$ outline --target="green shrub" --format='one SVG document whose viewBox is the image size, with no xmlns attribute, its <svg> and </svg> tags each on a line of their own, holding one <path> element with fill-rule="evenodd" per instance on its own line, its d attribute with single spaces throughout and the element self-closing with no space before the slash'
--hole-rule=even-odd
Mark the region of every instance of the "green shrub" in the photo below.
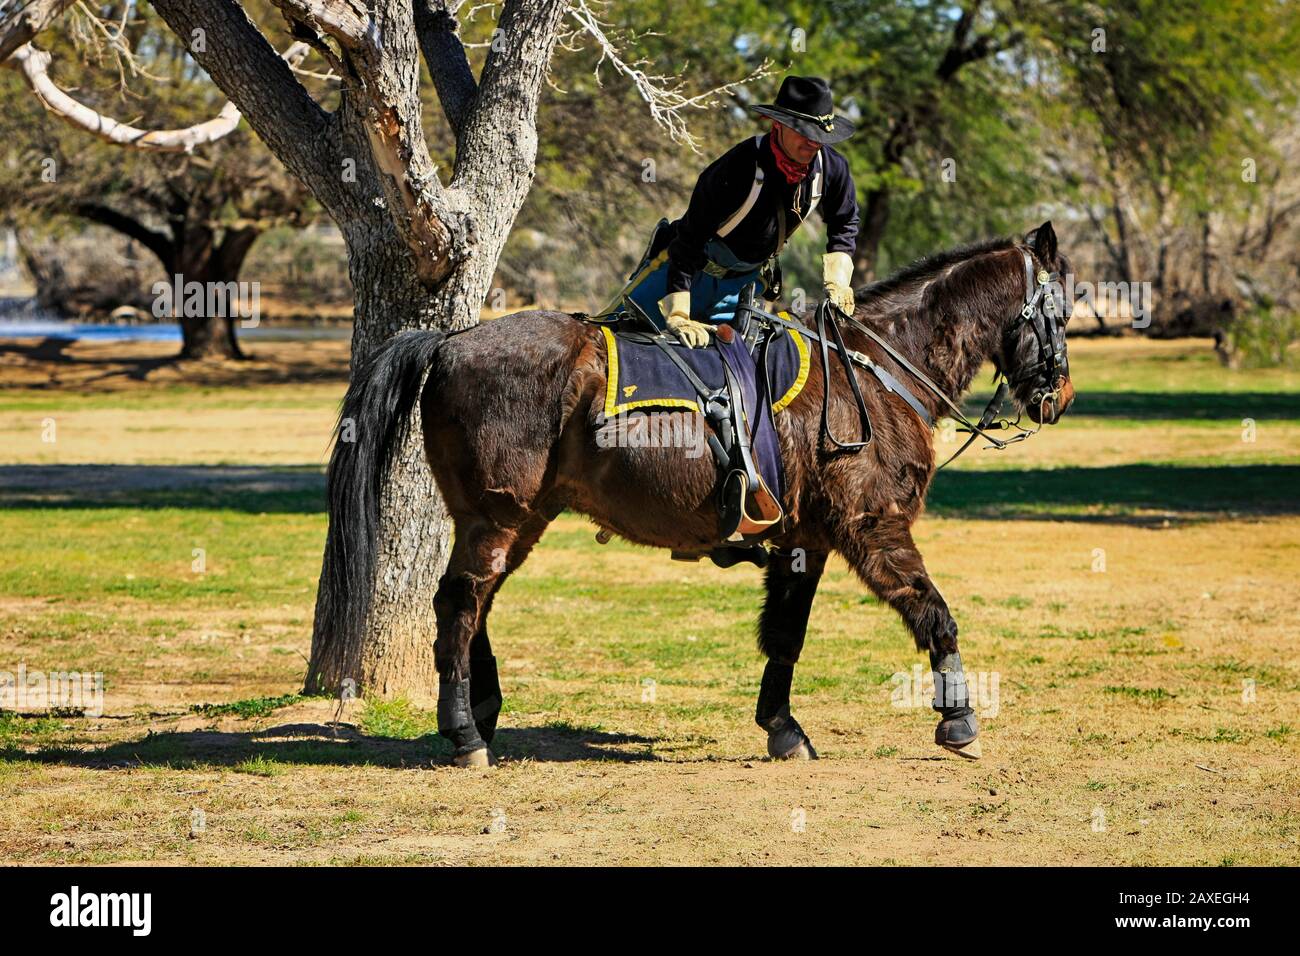
<svg viewBox="0 0 1300 956">
<path fill-rule="evenodd" d="M 1291 366 L 1296 363 L 1297 352 L 1293 347 L 1300 338 L 1300 314 L 1288 311 L 1272 302 L 1262 302 L 1240 313 L 1227 330 L 1228 353 L 1234 366 L 1248 368 Z"/>
</svg>

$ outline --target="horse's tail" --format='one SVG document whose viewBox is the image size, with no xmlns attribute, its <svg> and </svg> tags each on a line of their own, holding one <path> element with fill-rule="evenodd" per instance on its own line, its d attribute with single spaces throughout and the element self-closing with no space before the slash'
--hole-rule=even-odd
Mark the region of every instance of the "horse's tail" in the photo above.
<svg viewBox="0 0 1300 956">
<path fill-rule="evenodd" d="M 421 390 L 424 375 L 447 336 L 445 332 L 416 330 L 399 333 L 382 346 L 355 373 L 343 402 L 327 476 L 329 526 L 317 608 L 318 626 L 338 641 L 359 633 L 365 624 L 375 566 L 380 494 L 393 454 Z"/>
</svg>

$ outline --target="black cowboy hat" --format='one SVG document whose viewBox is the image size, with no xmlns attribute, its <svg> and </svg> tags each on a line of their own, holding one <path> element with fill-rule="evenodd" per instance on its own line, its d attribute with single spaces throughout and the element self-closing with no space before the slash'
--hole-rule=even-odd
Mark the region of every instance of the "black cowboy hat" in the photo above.
<svg viewBox="0 0 1300 956">
<path fill-rule="evenodd" d="M 831 144 L 844 140 L 855 132 L 855 125 L 843 117 L 833 114 L 834 102 L 829 84 L 823 79 L 815 77 L 786 76 L 780 88 L 775 103 L 758 105 L 751 107 L 757 113 L 770 117 L 818 143 Z"/>
</svg>

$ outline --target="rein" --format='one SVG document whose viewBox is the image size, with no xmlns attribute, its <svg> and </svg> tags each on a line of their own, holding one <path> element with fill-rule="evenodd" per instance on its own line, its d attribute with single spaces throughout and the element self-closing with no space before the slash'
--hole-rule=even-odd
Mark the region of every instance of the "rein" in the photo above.
<svg viewBox="0 0 1300 956">
<path fill-rule="evenodd" d="M 1001 373 L 998 388 L 977 422 L 972 422 L 952 399 L 939 386 L 875 331 L 825 300 L 818 306 L 816 333 L 793 320 L 787 320 L 751 306 L 751 310 L 768 319 L 790 327 L 819 342 L 825 385 L 823 390 L 822 433 L 839 449 L 857 450 L 869 444 L 872 436 L 868 414 L 855 375 L 847 375 L 863 425 L 863 441 L 842 443 L 830 432 L 828 418 L 829 392 L 829 349 L 834 348 L 845 362 L 852 362 L 872 372 L 888 390 L 902 397 L 928 427 L 934 424 L 928 411 L 902 383 L 866 355 L 845 347 L 836 315 L 880 346 L 884 352 L 945 405 L 959 425 L 957 430 L 971 435 L 964 444 L 935 470 L 943 469 L 968 449 L 978 436 L 991 442 L 986 448 L 1000 450 L 1040 432 L 1042 424 L 1031 430 L 1020 425 L 1020 415 L 1014 420 L 998 417 L 1010 388 L 1040 373 L 1045 383 L 1030 399 L 1041 404 L 1059 401 L 1060 387 L 1056 385 L 1068 368 L 1064 350 L 1064 337 L 1054 320 L 1049 322 L 1042 313 L 1047 286 L 1059 276 L 1044 269 L 1035 272 L 1031 255 L 1021 248 L 1025 266 L 1026 286 L 1025 302 L 1017 319 L 1004 330 L 1004 341 L 1014 335 L 1023 324 L 1030 323 L 1039 345 L 1039 362 L 1019 371 L 1011 382 Z M 1016 431 L 1010 438 L 998 438 L 989 431 Z M 826 335 L 828 325 L 833 343 Z"/>
</svg>

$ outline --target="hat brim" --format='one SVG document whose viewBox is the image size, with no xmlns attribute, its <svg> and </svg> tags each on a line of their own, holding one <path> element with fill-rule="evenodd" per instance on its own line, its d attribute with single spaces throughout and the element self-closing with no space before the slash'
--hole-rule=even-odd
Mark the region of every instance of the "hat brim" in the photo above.
<svg viewBox="0 0 1300 956">
<path fill-rule="evenodd" d="M 767 104 L 749 107 L 755 112 L 773 119 L 793 129 L 809 139 L 821 144 L 833 144 L 849 138 L 856 130 L 855 124 L 845 118 L 837 115 L 833 119 L 832 130 L 828 130 L 819 124 L 779 107 Z"/>
</svg>

